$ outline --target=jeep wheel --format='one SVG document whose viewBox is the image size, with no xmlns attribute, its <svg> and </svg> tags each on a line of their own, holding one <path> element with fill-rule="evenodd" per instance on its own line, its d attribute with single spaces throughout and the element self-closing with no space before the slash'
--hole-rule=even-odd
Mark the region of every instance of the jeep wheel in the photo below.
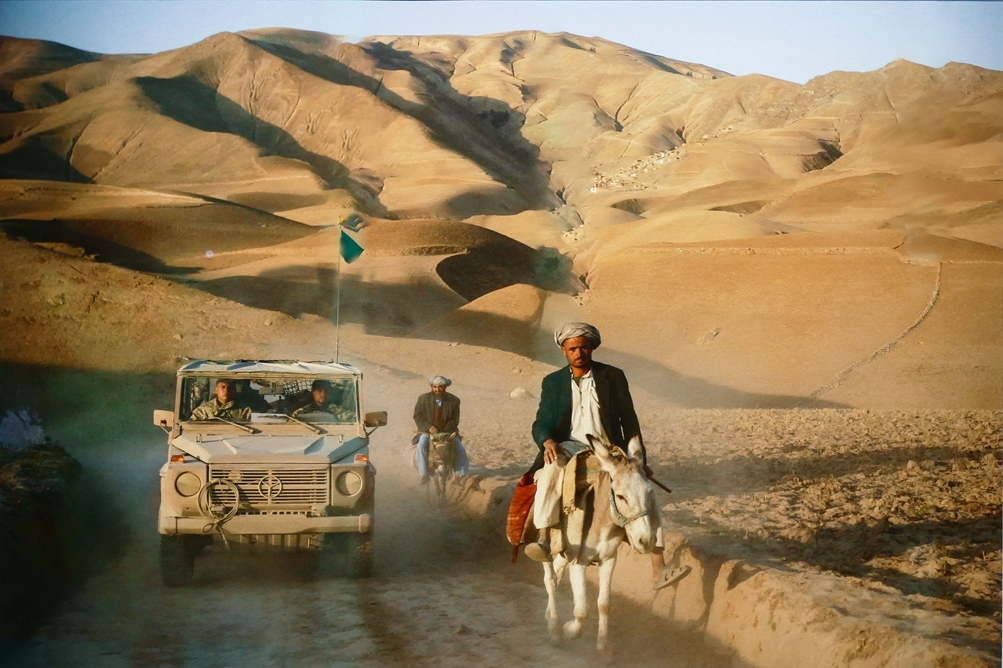
<svg viewBox="0 0 1003 668">
<path fill-rule="evenodd" d="M 345 568 L 345 557 L 347 549 L 347 533 L 329 533 L 323 535 L 323 544 L 317 555 L 317 575 L 322 578 L 331 578 L 343 576 Z"/>
<path fill-rule="evenodd" d="M 372 533 L 348 533 L 348 545 L 345 564 L 346 574 L 349 578 L 366 578 L 371 576 L 373 564 L 373 548 Z"/>
<path fill-rule="evenodd" d="M 195 557 L 195 551 L 187 536 L 179 535 L 161 535 L 160 556 L 160 567 L 162 583 L 168 587 L 176 587 L 188 585 L 193 577 Z"/>
</svg>

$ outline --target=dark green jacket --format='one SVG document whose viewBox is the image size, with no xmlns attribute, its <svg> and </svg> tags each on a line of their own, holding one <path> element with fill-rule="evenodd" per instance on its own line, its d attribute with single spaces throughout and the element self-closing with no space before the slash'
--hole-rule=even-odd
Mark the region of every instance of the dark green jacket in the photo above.
<svg viewBox="0 0 1003 668">
<path fill-rule="evenodd" d="M 633 404 L 625 374 L 619 368 L 593 361 L 592 369 L 599 405 L 600 419 L 609 441 L 626 451 L 628 443 L 632 437 L 641 435 L 638 419 Z M 572 400 L 571 384 L 573 376 L 569 365 L 561 369 L 543 378 L 539 407 L 532 429 L 533 439 L 541 450 L 531 472 L 543 466 L 543 444 L 550 437 L 559 443 L 569 439 L 571 430 Z"/>
</svg>

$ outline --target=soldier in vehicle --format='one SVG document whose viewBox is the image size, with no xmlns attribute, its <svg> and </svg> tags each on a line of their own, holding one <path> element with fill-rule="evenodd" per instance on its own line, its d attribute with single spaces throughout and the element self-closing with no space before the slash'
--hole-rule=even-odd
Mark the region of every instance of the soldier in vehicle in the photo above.
<svg viewBox="0 0 1003 668">
<path fill-rule="evenodd" d="M 192 383 L 189 392 L 189 396 L 188 409 L 192 411 L 203 404 L 207 399 L 209 383 L 208 379 L 195 379 Z"/>
<path fill-rule="evenodd" d="M 250 405 L 238 404 L 236 394 L 234 381 L 227 379 L 217 379 L 215 387 L 215 396 L 198 407 L 192 412 L 191 420 L 206 420 L 216 417 L 229 420 L 246 421 L 250 419 L 251 411 Z"/>
<path fill-rule="evenodd" d="M 417 444 L 416 461 L 421 485 L 429 482 L 428 465 L 428 456 L 430 435 L 440 432 L 452 433 L 457 431 L 460 414 L 460 399 L 446 390 L 452 381 L 439 374 L 428 379 L 431 391 L 418 397 L 413 414 L 417 432 L 411 444 Z M 455 437 L 456 449 L 456 475 L 465 477 L 469 472 L 469 459 L 459 435 Z"/>
<path fill-rule="evenodd" d="M 333 397 L 331 383 L 326 380 L 313 380 L 311 388 L 312 401 L 306 405 L 294 411 L 292 417 L 299 417 L 306 413 L 326 413 L 334 416 L 335 422 L 351 422 L 354 418 L 354 411 L 350 408 L 341 404 L 342 396 Z"/>
</svg>

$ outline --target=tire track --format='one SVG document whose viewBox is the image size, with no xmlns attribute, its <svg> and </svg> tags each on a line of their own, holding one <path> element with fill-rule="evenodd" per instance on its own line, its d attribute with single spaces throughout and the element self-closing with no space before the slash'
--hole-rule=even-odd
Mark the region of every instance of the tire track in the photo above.
<svg viewBox="0 0 1003 668">
<path fill-rule="evenodd" d="M 392 608 L 383 604 L 376 587 L 370 581 L 359 581 L 359 609 L 363 623 L 369 634 L 370 638 L 378 647 L 378 656 L 374 658 L 381 662 L 385 661 L 387 665 L 403 665 L 420 667 L 428 664 L 410 652 L 407 631 L 409 627 L 407 619 L 401 619 L 396 617 Z M 394 629 L 404 629 L 403 634 Z"/>
</svg>

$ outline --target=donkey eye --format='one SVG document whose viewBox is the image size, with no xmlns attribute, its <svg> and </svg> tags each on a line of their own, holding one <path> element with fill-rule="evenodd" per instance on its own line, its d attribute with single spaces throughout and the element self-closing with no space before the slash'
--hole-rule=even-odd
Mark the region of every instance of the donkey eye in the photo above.
<svg viewBox="0 0 1003 668">
<path fill-rule="evenodd" d="M 626 501 L 625 497 L 624 496 L 620 494 L 616 494 L 617 499 L 621 501 Z"/>
</svg>

